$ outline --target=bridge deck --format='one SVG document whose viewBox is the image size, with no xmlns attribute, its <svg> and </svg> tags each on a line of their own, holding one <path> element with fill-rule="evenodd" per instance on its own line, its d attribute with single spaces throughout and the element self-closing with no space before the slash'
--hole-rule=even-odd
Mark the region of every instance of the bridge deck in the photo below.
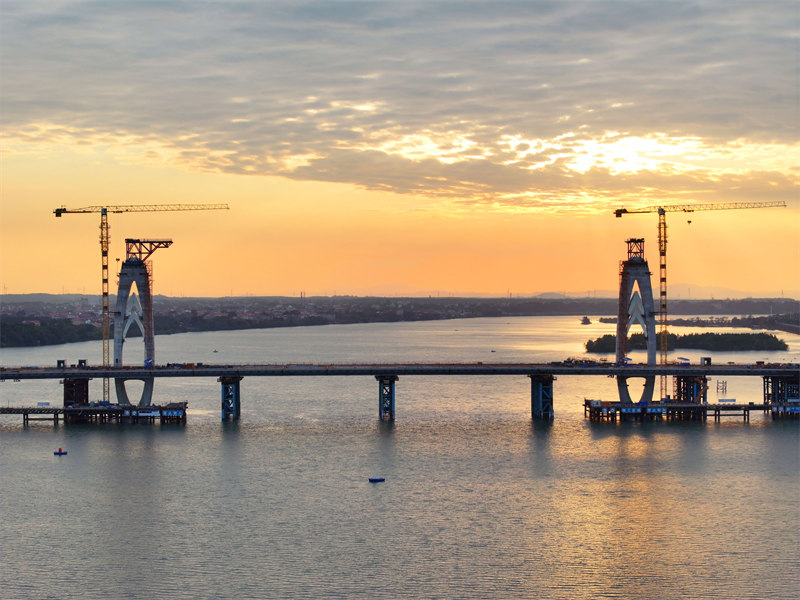
<svg viewBox="0 0 800 600">
<path fill-rule="evenodd" d="M 562 362 L 540 363 L 478 363 L 368 363 L 306 364 L 211 364 L 195 363 L 157 365 L 151 368 L 137 367 L 120 367 L 108 368 L 87 366 L 58 368 L 37 366 L 23 367 L 0 367 L 0 380 L 84 378 L 128 378 L 133 379 L 171 377 L 236 377 L 297 376 L 462 375 L 545 375 L 583 376 L 594 375 L 640 377 L 667 375 L 706 376 L 796 376 L 800 371 L 800 364 L 663 365 L 618 365 L 611 363 L 574 363 Z"/>
</svg>

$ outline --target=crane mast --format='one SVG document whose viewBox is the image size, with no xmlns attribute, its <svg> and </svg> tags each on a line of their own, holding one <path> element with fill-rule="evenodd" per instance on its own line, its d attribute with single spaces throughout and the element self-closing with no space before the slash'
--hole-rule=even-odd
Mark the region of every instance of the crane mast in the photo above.
<svg viewBox="0 0 800 600">
<path fill-rule="evenodd" d="M 775 207 L 785 207 L 786 203 L 782 201 L 767 202 L 708 203 L 702 204 L 682 204 L 653 206 L 637 209 L 631 209 L 619 208 L 614 211 L 616 217 L 619 218 L 626 214 L 658 213 L 659 278 L 660 301 L 659 306 L 659 329 L 657 334 L 659 342 L 659 361 L 661 365 L 667 365 L 667 317 L 668 313 L 667 300 L 667 235 L 666 212 L 689 212 L 715 210 L 745 209 Z M 661 399 L 667 396 L 667 377 L 662 375 L 660 383 Z"/>
<path fill-rule="evenodd" d="M 658 332 L 660 365 L 667 365 L 667 353 L 668 348 L 667 337 L 667 316 L 668 312 L 667 303 L 667 265 L 666 261 L 667 249 L 667 236 L 666 211 L 662 208 L 658 208 L 658 214 L 659 218 L 658 227 L 659 263 L 659 289 L 660 293 L 659 310 L 659 327 Z M 661 390 L 661 398 L 666 397 L 666 377 L 662 375 L 660 384 Z"/>
<path fill-rule="evenodd" d="M 100 232 L 102 283 L 101 306 L 102 356 L 104 369 L 110 365 L 110 307 L 109 284 L 108 262 L 109 246 L 109 229 L 108 218 L 106 209 L 101 209 L 101 215 Z M 104 377 L 103 380 L 103 400 L 107 402 L 109 398 L 109 379 Z"/>
<path fill-rule="evenodd" d="M 108 368 L 110 364 L 110 309 L 108 259 L 110 239 L 108 217 L 108 213 L 153 212 L 203 210 L 228 210 L 228 204 L 156 204 L 150 205 L 139 204 L 135 205 L 116 205 L 92 206 L 70 209 L 63 206 L 53 210 L 56 217 L 60 217 L 65 214 L 73 214 L 100 213 L 101 278 L 102 285 L 101 304 L 102 358 L 104 368 Z M 103 377 L 103 400 L 107 402 L 109 398 L 109 378 Z"/>
</svg>

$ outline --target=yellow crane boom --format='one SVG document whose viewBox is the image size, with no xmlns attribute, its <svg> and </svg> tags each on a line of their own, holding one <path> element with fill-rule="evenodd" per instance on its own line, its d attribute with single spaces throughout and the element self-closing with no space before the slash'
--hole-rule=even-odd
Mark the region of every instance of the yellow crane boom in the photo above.
<svg viewBox="0 0 800 600">
<path fill-rule="evenodd" d="M 694 204 L 680 204 L 653 206 L 635 209 L 618 208 L 613 212 L 618 219 L 625 214 L 659 213 L 658 231 L 660 307 L 659 312 L 659 333 L 660 364 L 665 365 L 667 361 L 667 237 L 666 212 L 689 212 L 713 210 L 745 209 L 775 207 L 786 207 L 786 203 L 782 201 L 757 201 L 753 202 L 737 202 Z M 665 398 L 667 391 L 666 376 L 661 376 L 661 398 Z"/>
<path fill-rule="evenodd" d="M 110 364 L 110 311 L 108 262 L 109 242 L 110 238 L 109 234 L 108 213 L 115 213 L 179 211 L 202 210 L 226 210 L 230 207 L 226 204 L 139 204 L 135 205 L 115 205 L 93 206 L 71 209 L 64 206 L 54 209 L 55 216 L 60 217 L 65 214 L 101 213 L 100 229 L 102 297 L 101 295 L 102 308 L 101 327 L 102 331 L 103 367 L 107 368 Z M 103 378 L 103 400 L 107 402 L 109 398 L 109 378 Z"/>
<path fill-rule="evenodd" d="M 665 205 L 653 206 L 630 210 L 623 208 L 615 209 L 615 216 L 619 218 L 626 214 L 634 214 L 658 212 L 662 210 L 666 212 L 690 212 L 712 210 L 719 210 L 742 209 L 774 207 L 784 207 L 787 205 L 782 201 L 775 201 L 771 202 L 749 202 L 725 203 L 685 204 Z"/>
<path fill-rule="evenodd" d="M 55 217 L 59 217 L 64 214 L 101 213 L 105 210 L 108 213 L 149 212 L 182 211 L 197 210 L 226 210 L 229 208 L 227 204 L 156 204 L 151 205 L 141 204 L 139 205 L 118 205 L 90 206 L 81 208 L 69 209 L 63 206 L 54 210 Z"/>
</svg>

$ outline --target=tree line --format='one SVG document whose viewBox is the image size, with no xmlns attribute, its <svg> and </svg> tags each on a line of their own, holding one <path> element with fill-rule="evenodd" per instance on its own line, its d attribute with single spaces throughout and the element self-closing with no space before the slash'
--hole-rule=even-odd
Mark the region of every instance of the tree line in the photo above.
<svg viewBox="0 0 800 600">
<path fill-rule="evenodd" d="M 684 349 L 697 349 L 713 351 L 784 351 L 789 349 L 785 341 L 778 338 L 773 334 L 763 333 L 707 333 L 680 335 L 667 333 L 667 350 Z M 608 334 L 594 340 L 590 340 L 585 343 L 586 351 L 590 353 L 614 353 L 616 349 L 616 335 Z M 642 333 L 636 333 L 630 336 L 628 343 L 628 350 L 647 350 L 647 338 Z"/>
<path fill-rule="evenodd" d="M 103 337 L 101 328 L 91 324 L 74 324 L 70 319 L 62 318 L 39 317 L 35 321 L 28 318 L 3 316 L 0 328 L 0 347 L 27 347 L 99 340 Z"/>
</svg>

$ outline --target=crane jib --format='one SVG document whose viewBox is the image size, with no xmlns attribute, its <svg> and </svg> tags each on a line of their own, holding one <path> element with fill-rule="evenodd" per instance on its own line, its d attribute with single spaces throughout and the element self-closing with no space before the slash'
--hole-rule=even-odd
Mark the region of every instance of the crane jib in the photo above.
<svg viewBox="0 0 800 600">
<path fill-rule="evenodd" d="M 69 209 L 65 207 L 55 208 L 54 213 L 58 218 L 63 214 L 68 213 L 72 214 L 79 213 L 92 213 L 105 211 L 109 213 L 142 212 L 175 211 L 198 210 L 229 210 L 228 204 L 168 204 L 166 205 L 120 205 L 92 206 L 73 209 Z"/>
<path fill-rule="evenodd" d="M 626 208 L 615 209 L 614 213 L 616 217 L 620 217 L 624 214 L 637 214 L 657 212 L 690 212 L 712 210 L 746 209 L 755 208 L 780 207 L 786 207 L 785 201 L 768 201 L 766 202 L 749 202 L 727 203 L 688 204 L 678 205 L 670 205 L 652 206 L 636 209 L 624 209 Z"/>
</svg>

